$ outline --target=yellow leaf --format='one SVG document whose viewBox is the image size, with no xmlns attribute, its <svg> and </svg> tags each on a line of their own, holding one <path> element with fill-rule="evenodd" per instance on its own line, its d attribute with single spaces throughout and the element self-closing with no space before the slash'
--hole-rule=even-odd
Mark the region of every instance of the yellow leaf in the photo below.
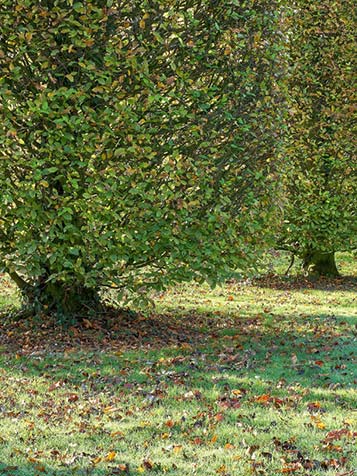
<svg viewBox="0 0 357 476">
<path fill-rule="evenodd" d="M 70 73 L 64 76 L 71 82 L 75 81 L 74 80 L 74 78 L 73 74 Z"/>
<path fill-rule="evenodd" d="M 226 473 L 226 469 L 227 469 L 225 465 L 221 465 L 216 471 L 218 474 L 222 474 Z"/>
<path fill-rule="evenodd" d="M 115 412 L 119 410 L 117 407 L 112 406 L 108 406 L 103 409 L 103 413 L 108 414 Z"/>
<path fill-rule="evenodd" d="M 150 427 L 150 422 L 145 420 L 146 421 L 141 421 L 139 422 L 139 426 L 142 428 Z"/>
<path fill-rule="evenodd" d="M 174 446 L 173 447 L 173 452 L 176 454 L 180 453 L 182 450 L 182 445 L 176 445 Z"/>
<path fill-rule="evenodd" d="M 145 472 L 145 468 L 143 466 L 139 466 L 137 469 L 138 473 L 144 473 Z"/>
<path fill-rule="evenodd" d="M 145 27 L 145 21 L 146 20 L 142 19 L 139 21 L 139 25 L 141 29 L 144 29 Z"/>
<path fill-rule="evenodd" d="M 116 452 L 114 451 L 112 451 L 108 453 L 105 458 L 105 461 L 112 461 L 114 460 L 116 456 Z"/>
<path fill-rule="evenodd" d="M 232 389 L 232 394 L 236 396 L 238 396 L 242 395 L 242 394 L 241 390 L 237 389 L 233 390 Z"/>
</svg>

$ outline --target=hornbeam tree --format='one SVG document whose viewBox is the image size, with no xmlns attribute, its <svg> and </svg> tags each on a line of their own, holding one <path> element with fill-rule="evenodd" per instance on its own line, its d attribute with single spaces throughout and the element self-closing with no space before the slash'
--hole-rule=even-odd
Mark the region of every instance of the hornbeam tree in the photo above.
<svg viewBox="0 0 357 476">
<path fill-rule="evenodd" d="M 349 0 L 297 0 L 290 5 L 290 19 L 288 27 L 288 53 L 290 68 L 288 79 L 289 90 L 288 95 L 289 113 L 286 155 L 287 159 L 287 179 L 285 221 L 280 239 L 281 245 L 302 259 L 305 271 L 310 274 L 337 276 L 338 272 L 335 262 L 335 252 L 357 248 L 357 224 L 356 213 L 357 191 L 357 167 L 354 142 L 355 88 L 354 73 L 356 69 L 354 3 Z"/>
<path fill-rule="evenodd" d="M 0 7 L 0 112 L 0 257 L 3 270 L 10 274 L 30 304 L 38 310 L 79 315 L 99 303 L 100 290 L 107 287 L 116 289 L 122 299 L 146 295 L 150 289 L 161 289 L 171 283 L 193 279 L 215 281 L 232 268 L 245 269 L 256 254 L 255 249 L 264 242 L 276 182 L 274 158 L 279 130 L 279 61 L 280 43 L 278 2 L 258 0 L 254 2 L 195 0 L 68 1 L 50 0 L 2 0 Z"/>
</svg>

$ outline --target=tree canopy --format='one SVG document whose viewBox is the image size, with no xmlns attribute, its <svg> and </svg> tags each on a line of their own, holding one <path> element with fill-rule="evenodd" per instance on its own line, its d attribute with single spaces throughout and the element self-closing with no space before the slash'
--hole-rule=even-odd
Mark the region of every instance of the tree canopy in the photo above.
<svg viewBox="0 0 357 476">
<path fill-rule="evenodd" d="M 287 55 L 289 66 L 287 85 L 288 125 L 286 139 L 286 191 L 285 222 L 280 239 L 285 247 L 303 259 L 306 270 L 324 274 L 338 274 L 333 258 L 333 252 L 349 250 L 357 247 L 357 225 L 356 214 L 357 186 L 357 167 L 355 151 L 355 73 L 356 69 L 354 5 L 352 1 L 325 0 L 317 2 L 309 0 L 294 1 L 286 17 L 289 34 L 287 45 Z"/>
</svg>

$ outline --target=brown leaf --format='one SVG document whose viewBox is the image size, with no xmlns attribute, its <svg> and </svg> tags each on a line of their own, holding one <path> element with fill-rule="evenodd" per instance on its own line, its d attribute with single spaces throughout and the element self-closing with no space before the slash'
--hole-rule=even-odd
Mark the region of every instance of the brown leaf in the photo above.
<svg viewBox="0 0 357 476">
<path fill-rule="evenodd" d="M 154 467 L 154 463 L 151 461 L 147 459 L 146 458 L 143 462 L 143 466 L 145 469 L 152 470 Z"/>
<path fill-rule="evenodd" d="M 221 412 L 218 413 L 214 416 L 215 420 L 219 422 L 223 420 L 224 418 L 224 414 Z"/>
<path fill-rule="evenodd" d="M 196 445 L 201 445 L 203 444 L 203 440 L 201 438 L 197 437 L 191 442 Z"/>
<path fill-rule="evenodd" d="M 334 440 L 340 440 L 341 438 L 345 436 L 351 438 L 357 435 L 357 433 L 354 433 L 346 428 L 342 428 L 342 429 L 337 430 L 333 430 L 329 432 L 328 432 L 324 439 L 324 442 L 330 442 Z"/>
<path fill-rule="evenodd" d="M 75 402 L 79 400 L 79 396 L 76 394 L 69 394 L 68 397 L 67 401 L 72 403 Z"/>
<path fill-rule="evenodd" d="M 287 464 L 283 469 L 282 467 L 281 472 L 285 474 L 290 473 L 292 473 L 298 471 L 302 468 L 302 465 L 299 463 L 290 463 L 292 464 Z"/>
<path fill-rule="evenodd" d="M 121 464 L 120 464 L 115 468 L 110 470 L 114 474 L 129 474 L 129 464 L 125 463 Z"/>
</svg>

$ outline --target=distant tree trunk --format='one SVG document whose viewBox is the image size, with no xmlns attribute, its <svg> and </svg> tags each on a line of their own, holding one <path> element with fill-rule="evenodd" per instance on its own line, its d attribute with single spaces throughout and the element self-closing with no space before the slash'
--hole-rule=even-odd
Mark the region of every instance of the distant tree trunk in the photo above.
<svg viewBox="0 0 357 476">
<path fill-rule="evenodd" d="M 306 254 L 303 259 L 303 267 L 306 272 L 311 276 L 319 276 L 334 277 L 338 277 L 339 275 L 335 260 L 335 252 L 327 252 L 313 251 Z"/>
</svg>

